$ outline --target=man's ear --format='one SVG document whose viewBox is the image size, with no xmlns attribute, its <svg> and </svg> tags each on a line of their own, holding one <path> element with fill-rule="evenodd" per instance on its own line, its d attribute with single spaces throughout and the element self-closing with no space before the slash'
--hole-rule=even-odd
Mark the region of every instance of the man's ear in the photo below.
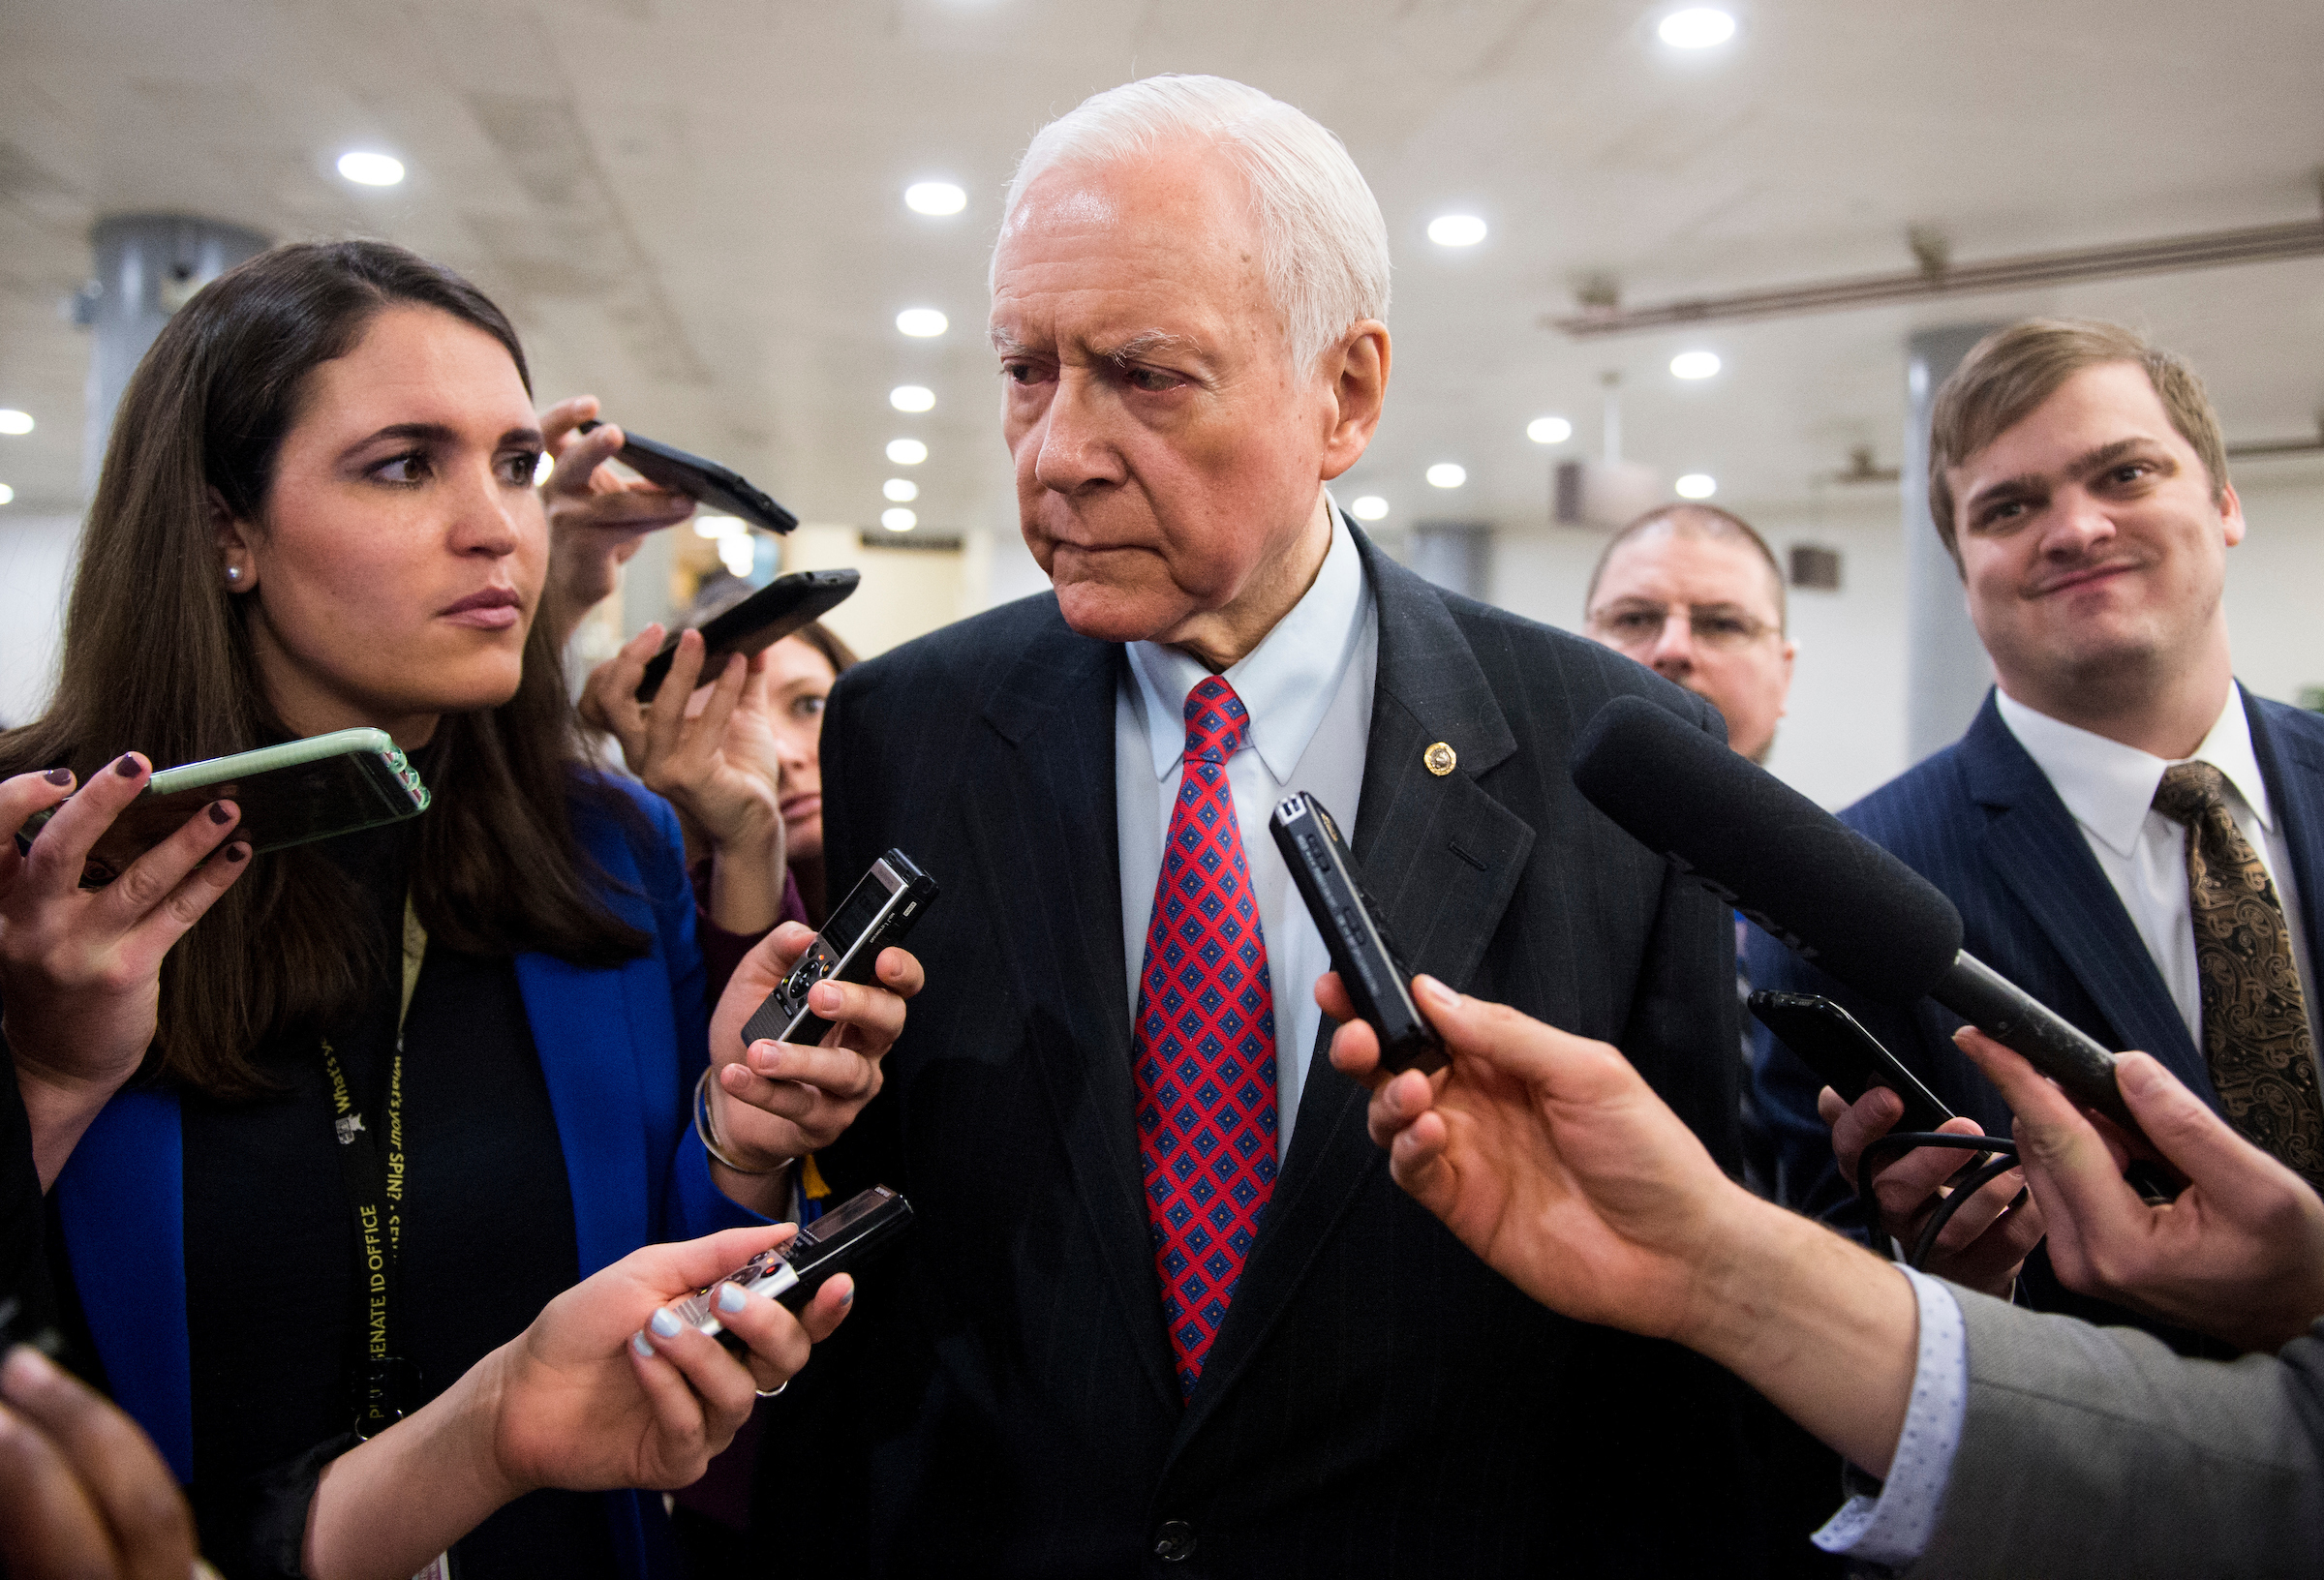
<svg viewBox="0 0 2324 1580">
<path fill-rule="evenodd" d="M 2224 542 L 2230 548 L 2243 542 L 2247 532 L 2247 527 L 2238 497 L 2232 483 L 2221 485 L 2219 505 L 2224 532 Z"/>
<path fill-rule="evenodd" d="M 206 490 L 206 510 L 220 560 L 220 574 L 232 593 L 248 592 L 258 586 L 259 574 L 255 556 L 251 551 L 244 524 L 236 520 L 221 495 L 214 487 Z"/>
<path fill-rule="evenodd" d="M 1363 453 L 1383 413 L 1391 363 L 1390 336 L 1385 325 L 1369 319 L 1353 326 L 1335 353 L 1328 361 L 1335 403 L 1334 421 L 1327 437 L 1322 476 L 1328 482 L 1346 472 Z"/>
</svg>

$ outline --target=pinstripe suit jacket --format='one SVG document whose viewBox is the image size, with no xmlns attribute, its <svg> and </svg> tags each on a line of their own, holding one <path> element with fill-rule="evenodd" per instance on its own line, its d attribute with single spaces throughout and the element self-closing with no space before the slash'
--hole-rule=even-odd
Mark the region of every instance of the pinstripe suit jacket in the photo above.
<svg viewBox="0 0 2324 1580">
<path fill-rule="evenodd" d="M 2295 1580 L 2324 1573 L 2324 1322 L 2273 1356 L 2249 1354 L 2230 1364 L 2179 1357 L 2148 1334 L 2040 1316 L 1968 1291 L 1957 1291 L 1966 1326 L 1971 1373 L 1963 1434 L 1936 1531 L 1911 1574 L 1916 1580 Z"/>
<path fill-rule="evenodd" d="M 1141 1191 L 1114 799 L 1114 715 L 1123 650 L 1072 632 L 1047 593 L 960 623 L 848 672 L 833 696 L 822 746 L 832 871 L 846 878 L 891 843 L 915 856 L 945 891 L 911 939 L 929 973 L 876 1099 L 823 1165 L 841 1192 L 876 1177 L 904 1190 L 919 1220 L 902 1251 L 865 1278 L 857 1311 L 771 1419 L 758 1508 L 801 1572 L 1010 1575 L 1756 1573 L 1813 1565 L 1804 1537 L 1832 1501 L 1828 1459 L 1783 1502 L 1765 1480 L 1782 1461 L 1755 1399 L 1694 1356 L 1549 1315 L 1482 1265 L 1394 1185 L 1365 1131 L 1363 1093 L 1316 1054 L 1273 1201 L 1192 1404 L 1179 1405 Z M 1565 769 L 1571 740 L 1611 695 L 1637 692 L 1716 732 L 1708 707 L 1608 651 L 1431 588 L 1357 535 L 1379 615 L 1378 682 L 1353 847 L 1414 966 L 1620 1047 L 1730 1169 L 1736 1164 L 1732 944 L 1727 914 L 1581 801 Z M 1192 1556 L 1166 1563 L 1155 1550 L 1166 1523 L 1182 1521 Z M 1455 747 L 1458 770 L 1440 778 L 1421 759 L 1438 740 Z"/>
<path fill-rule="evenodd" d="M 2125 910 L 2045 775 L 2006 728 L 1990 695 L 1966 736 L 1842 813 L 1844 821 L 1894 853 L 1946 894 L 1963 914 L 1966 949 L 2110 1048 L 2147 1050 L 2217 1106 L 2206 1064 Z M 1832 995 L 1847 1005 L 1952 1109 L 2003 1135 L 2010 1116 L 1998 1092 L 1949 1042 L 1961 1019 L 1928 999 L 1906 1012 L 1861 1001 L 1760 933 L 1752 939 L 1749 961 L 1755 986 Z M 2276 813 L 2283 820 L 2308 937 L 2324 940 L 2324 718 L 2245 693 L 2254 748 Z M 1815 1097 L 1822 1082 L 1761 1027 L 1755 1081 L 1761 1111 L 1777 1134 L 1782 1199 L 1837 1224 L 1855 1225 L 1854 1200 L 1833 1163 L 1828 1131 L 1816 1116 Z"/>
</svg>

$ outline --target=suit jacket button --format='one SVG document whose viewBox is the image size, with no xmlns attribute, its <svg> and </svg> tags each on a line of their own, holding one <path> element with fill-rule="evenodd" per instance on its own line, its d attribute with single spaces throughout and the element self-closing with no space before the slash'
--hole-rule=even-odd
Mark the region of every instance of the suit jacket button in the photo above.
<svg viewBox="0 0 2324 1580">
<path fill-rule="evenodd" d="M 1192 1527 L 1184 1521 L 1173 1520 L 1164 1523 L 1158 1530 L 1154 1549 L 1155 1555 L 1165 1562 L 1177 1563 L 1189 1558 L 1195 1550 L 1196 1536 Z"/>
</svg>

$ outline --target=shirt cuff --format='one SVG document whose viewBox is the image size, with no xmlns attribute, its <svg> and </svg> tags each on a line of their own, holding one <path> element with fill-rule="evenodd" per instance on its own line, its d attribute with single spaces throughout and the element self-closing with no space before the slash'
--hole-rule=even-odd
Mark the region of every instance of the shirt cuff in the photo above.
<svg viewBox="0 0 2324 1580">
<path fill-rule="evenodd" d="M 1910 1404 L 1888 1475 L 1877 1496 L 1854 1496 L 1812 1537 L 1819 1549 L 1878 1565 L 1900 1568 L 1920 1557 L 1934 1533 L 1965 1424 L 1968 1371 L 1966 1331 L 1957 1300 L 1941 1281 L 1900 1266 L 1912 1285 L 1918 1306 L 1919 1341 Z"/>
</svg>

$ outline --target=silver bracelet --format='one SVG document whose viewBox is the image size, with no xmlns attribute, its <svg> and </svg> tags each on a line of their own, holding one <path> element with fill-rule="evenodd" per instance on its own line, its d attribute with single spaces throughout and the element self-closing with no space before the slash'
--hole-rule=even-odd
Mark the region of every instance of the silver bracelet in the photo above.
<svg viewBox="0 0 2324 1580">
<path fill-rule="evenodd" d="M 749 1176 L 763 1177 L 781 1173 L 790 1168 L 794 1160 L 785 1159 L 770 1169 L 753 1169 L 737 1162 L 724 1150 L 716 1137 L 716 1125 L 709 1107 L 709 1083 L 716 1072 L 716 1065 L 705 1068 L 696 1084 L 693 1109 L 693 1127 L 708 1155 L 719 1164 L 737 1173 Z"/>
</svg>

